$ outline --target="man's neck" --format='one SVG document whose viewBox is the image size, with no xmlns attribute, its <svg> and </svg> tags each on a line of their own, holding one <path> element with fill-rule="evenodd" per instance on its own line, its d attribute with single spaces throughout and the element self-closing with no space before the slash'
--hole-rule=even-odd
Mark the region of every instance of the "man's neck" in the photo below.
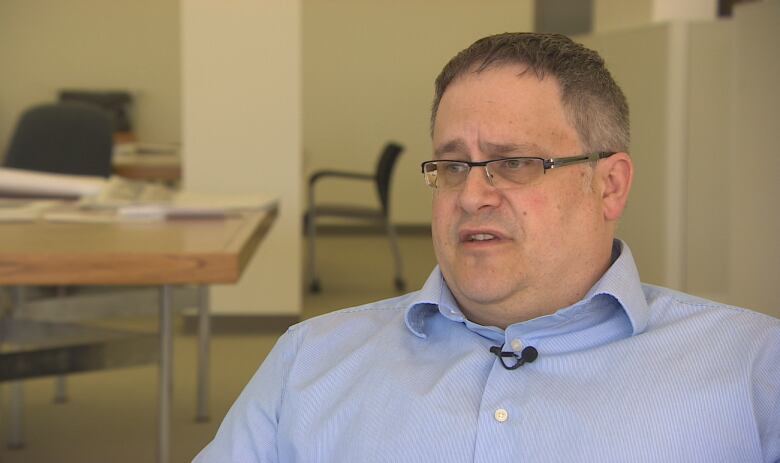
<svg viewBox="0 0 780 463">
<path fill-rule="evenodd" d="M 454 290 L 453 294 L 461 310 L 468 320 L 483 326 L 493 326 L 504 329 L 513 324 L 520 323 L 554 313 L 561 309 L 569 307 L 583 299 L 588 292 L 608 270 L 620 254 L 619 246 L 617 242 L 597 260 L 601 263 L 592 266 L 590 271 L 585 272 L 576 281 L 572 279 L 566 281 L 562 280 L 551 287 L 550 282 L 544 282 L 545 286 L 523 288 L 515 293 L 509 298 L 482 304 L 473 302 L 468 305 L 463 304 Z"/>
</svg>

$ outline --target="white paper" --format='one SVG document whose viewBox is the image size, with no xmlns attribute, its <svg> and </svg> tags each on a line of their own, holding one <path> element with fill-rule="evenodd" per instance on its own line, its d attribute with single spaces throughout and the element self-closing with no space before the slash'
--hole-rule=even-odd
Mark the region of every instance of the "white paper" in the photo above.
<svg viewBox="0 0 780 463">
<path fill-rule="evenodd" d="M 60 174 L 33 171 L 3 167 L 0 167 L 0 195 L 23 197 L 51 197 L 74 198 L 98 194 L 107 182 L 103 177 Z"/>
<path fill-rule="evenodd" d="M 183 217 L 200 217 L 207 218 L 220 217 L 236 213 L 267 210 L 276 203 L 276 199 L 272 196 L 261 194 L 214 194 L 198 193 L 184 190 L 176 193 L 170 201 L 154 203 L 141 203 L 119 207 L 118 212 L 120 219 L 159 219 Z"/>
<path fill-rule="evenodd" d="M 47 200 L 13 199 L 0 199 L 0 222 L 35 221 L 45 213 L 46 211 L 61 203 L 59 201 Z"/>
</svg>

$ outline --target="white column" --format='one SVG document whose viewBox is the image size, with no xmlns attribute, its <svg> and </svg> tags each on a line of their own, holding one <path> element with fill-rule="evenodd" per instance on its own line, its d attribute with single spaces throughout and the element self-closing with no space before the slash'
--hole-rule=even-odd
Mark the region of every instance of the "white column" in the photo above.
<svg viewBox="0 0 780 463">
<path fill-rule="evenodd" d="M 183 162 L 185 188 L 201 191 L 230 193 L 263 192 L 280 197 L 280 215 L 245 272 L 240 284 L 213 288 L 211 305 L 214 314 L 298 314 L 301 307 L 301 220 L 300 216 L 301 160 L 301 0 L 235 0 L 227 3 L 208 0 L 181 0 Z"/>
<path fill-rule="evenodd" d="M 714 20 L 717 15 L 717 0 L 593 0 L 593 33 L 604 32 L 614 30 L 639 27 L 661 22 L 667 22 L 677 20 Z"/>
</svg>

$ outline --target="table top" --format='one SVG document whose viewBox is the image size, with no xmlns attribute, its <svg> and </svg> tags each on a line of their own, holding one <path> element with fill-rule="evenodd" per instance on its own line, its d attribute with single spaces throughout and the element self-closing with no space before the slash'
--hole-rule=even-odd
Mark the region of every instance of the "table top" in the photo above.
<svg viewBox="0 0 780 463">
<path fill-rule="evenodd" d="M 265 212 L 250 213 L 218 219 L 171 220 L 139 223 L 126 222 L 106 223 L 56 223 L 41 221 L 34 222 L 0 223 L 0 285 L 146 285 L 234 283 L 240 278 L 241 272 L 277 216 L 277 208 L 273 207 Z"/>
</svg>

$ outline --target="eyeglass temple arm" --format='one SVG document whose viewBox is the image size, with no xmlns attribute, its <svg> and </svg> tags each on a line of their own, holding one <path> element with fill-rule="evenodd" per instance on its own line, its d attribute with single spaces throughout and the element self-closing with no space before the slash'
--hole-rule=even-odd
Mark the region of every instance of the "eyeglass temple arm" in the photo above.
<svg viewBox="0 0 780 463">
<path fill-rule="evenodd" d="M 579 156 L 575 156 L 560 158 L 556 158 L 544 160 L 544 164 L 545 170 L 555 168 L 563 167 L 569 165 L 585 162 L 595 162 L 601 159 L 604 159 L 616 153 L 613 152 L 593 152 L 595 153 L 590 153 Z"/>
</svg>

